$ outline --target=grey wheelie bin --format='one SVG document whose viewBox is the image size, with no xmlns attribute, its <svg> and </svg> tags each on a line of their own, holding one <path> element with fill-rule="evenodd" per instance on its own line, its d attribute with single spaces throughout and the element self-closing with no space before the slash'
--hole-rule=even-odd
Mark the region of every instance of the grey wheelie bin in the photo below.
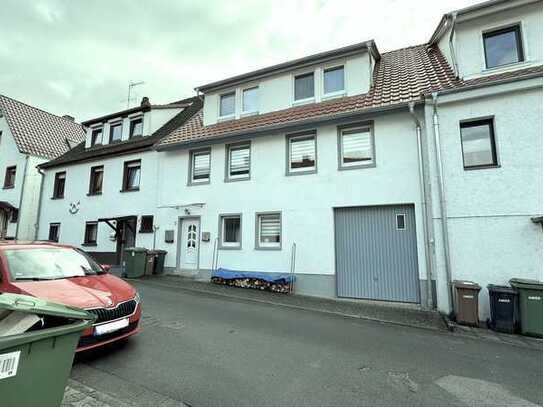
<svg viewBox="0 0 543 407">
<path fill-rule="evenodd" d="M 60 406 L 71 369 L 75 351 L 82 332 L 94 322 L 95 316 L 85 311 L 45 301 L 32 297 L 5 293 L 0 295 L 0 406 L 5 407 Z"/>
<path fill-rule="evenodd" d="M 511 286 L 516 289 L 519 295 L 519 301 L 521 333 L 524 335 L 543 337 L 543 282 L 537 280 L 519 279 L 511 279 L 510 282 Z"/>
<path fill-rule="evenodd" d="M 164 272 L 165 257 L 167 253 L 167 251 L 161 250 L 149 250 L 149 255 L 154 257 L 153 268 L 152 274 L 163 274 Z"/>
<path fill-rule="evenodd" d="M 124 249 L 123 256 L 123 277 L 132 278 L 139 278 L 145 275 L 146 267 L 147 269 L 147 256 L 148 250 L 144 248 L 134 247 Z"/>
</svg>

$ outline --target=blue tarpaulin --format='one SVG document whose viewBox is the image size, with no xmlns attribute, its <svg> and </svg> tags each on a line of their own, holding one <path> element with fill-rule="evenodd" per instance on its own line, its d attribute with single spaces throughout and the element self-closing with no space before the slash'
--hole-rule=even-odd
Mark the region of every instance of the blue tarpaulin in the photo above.
<svg viewBox="0 0 543 407">
<path fill-rule="evenodd" d="M 293 275 L 287 273 L 265 272 L 243 271 L 239 271 L 231 270 L 223 268 L 220 268 L 212 272 L 212 278 L 215 277 L 221 278 L 226 280 L 237 279 L 258 279 L 266 281 L 272 283 L 289 283 L 294 282 L 295 278 Z"/>
</svg>

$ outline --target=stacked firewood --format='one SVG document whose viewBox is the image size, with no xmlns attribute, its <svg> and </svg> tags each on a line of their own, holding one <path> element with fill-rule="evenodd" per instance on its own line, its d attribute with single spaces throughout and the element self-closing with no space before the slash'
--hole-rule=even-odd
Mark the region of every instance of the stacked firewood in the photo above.
<svg viewBox="0 0 543 407">
<path fill-rule="evenodd" d="M 242 278 L 226 279 L 219 277 L 212 277 L 211 281 L 216 284 L 261 290 L 265 290 L 280 293 L 290 293 L 290 284 L 284 281 L 278 282 L 269 282 L 265 280 L 253 278 Z"/>
</svg>

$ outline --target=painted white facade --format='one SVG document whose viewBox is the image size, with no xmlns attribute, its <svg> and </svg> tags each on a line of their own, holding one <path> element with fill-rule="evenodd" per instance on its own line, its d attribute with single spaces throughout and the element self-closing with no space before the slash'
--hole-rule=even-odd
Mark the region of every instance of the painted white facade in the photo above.
<svg viewBox="0 0 543 407">
<path fill-rule="evenodd" d="M 418 176 L 417 143 L 413 121 L 406 110 L 402 113 L 381 115 L 370 118 L 374 123 L 376 167 L 338 171 L 338 144 L 337 125 L 317 126 L 317 172 L 313 174 L 286 176 L 286 136 L 284 132 L 251 139 L 251 180 L 225 183 L 225 144 L 211 146 L 211 182 L 206 185 L 188 185 L 189 150 L 160 153 L 159 168 L 159 222 L 161 230 L 175 230 L 178 239 L 179 217 L 186 216 L 185 209 L 193 216 L 201 216 L 201 231 L 210 233 L 210 242 L 200 242 L 200 269 L 212 269 L 214 242 L 219 232 L 219 214 L 242 214 L 242 248 L 238 250 L 219 250 L 218 266 L 240 270 L 289 272 L 291 265 L 291 249 L 294 242 L 297 246 L 296 274 L 331 276 L 332 292 L 335 272 L 335 254 L 333 208 L 338 207 L 383 205 L 404 203 L 415 204 L 420 280 L 426 280 L 424 241 Z M 267 251 L 255 249 L 256 212 L 279 211 L 282 216 L 282 250 Z M 161 238 L 161 247 L 168 251 L 166 266 L 173 268 L 178 267 L 176 255 L 178 242 L 166 245 Z M 204 207 L 186 206 L 194 203 L 203 203 Z"/>
<path fill-rule="evenodd" d="M 0 143 L 0 201 L 4 201 L 19 209 L 18 222 L 11 222 L 11 219 L 8 220 L 6 237 L 11 238 L 16 238 L 20 240 L 33 240 L 35 236 L 36 225 L 39 202 L 39 193 L 41 182 L 41 176 L 36 168 L 36 166 L 46 161 L 45 159 L 21 153 L 17 146 L 7 123 L 5 117 L 0 117 L 0 130 L 1 134 Z M 4 188 L 4 181 L 6 169 L 12 166 L 16 166 L 16 173 L 14 188 Z"/>
<path fill-rule="evenodd" d="M 315 80 L 315 98 L 310 102 L 318 102 L 339 96 L 352 96 L 367 93 L 369 89 L 373 65 L 368 51 L 363 51 L 359 54 L 343 58 L 339 58 L 325 63 L 317 64 L 298 70 L 269 76 L 260 80 L 248 82 L 238 86 L 223 89 L 219 91 L 206 93 L 204 105 L 204 125 L 212 125 L 221 120 L 219 116 L 219 106 L 220 96 L 232 92 L 236 92 L 236 101 L 235 118 L 238 119 L 244 116 L 242 109 L 242 93 L 244 89 L 259 86 L 259 108 L 258 112 L 262 114 L 289 108 L 301 104 L 294 100 L 294 77 L 301 74 L 313 72 Z M 328 95 L 324 94 L 323 75 L 324 70 L 338 66 L 344 66 L 345 91 L 340 94 Z"/>
</svg>

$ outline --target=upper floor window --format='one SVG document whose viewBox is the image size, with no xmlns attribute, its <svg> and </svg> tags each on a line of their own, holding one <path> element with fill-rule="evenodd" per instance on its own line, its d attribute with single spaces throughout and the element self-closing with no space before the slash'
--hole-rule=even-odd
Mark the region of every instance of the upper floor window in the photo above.
<svg viewBox="0 0 543 407">
<path fill-rule="evenodd" d="M 52 242 L 59 242 L 60 224 L 61 223 L 51 223 L 49 227 L 49 231 L 48 240 Z"/>
<path fill-rule="evenodd" d="M 193 151 L 190 153 L 190 157 L 189 180 L 190 180 L 189 184 L 196 184 L 209 183 L 210 181 L 211 149 L 204 149 L 206 150 Z"/>
<path fill-rule="evenodd" d="M 493 119 L 477 120 L 460 123 L 464 168 L 468 169 L 498 166 L 495 140 Z"/>
<path fill-rule="evenodd" d="M 251 113 L 257 113 L 259 110 L 259 87 L 253 87 L 251 88 L 247 88 L 242 91 L 242 113 L 246 114 Z"/>
<path fill-rule="evenodd" d="M 54 186 L 53 193 L 53 199 L 62 199 L 64 198 L 65 190 L 66 176 L 66 172 L 60 172 L 55 174 Z"/>
<path fill-rule="evenodd" d="M 343 66 L 339 66 L 324 70 L 323 78 L 324 90 L 324 95 L 341 93 L 345 91 L 344 68 Z"/>
<path fill-rule="evenodd" d="M 84 243 L 86 245 L 95 245 L 97 244 L 97 240 L 98 224 L 97 222 L 87 222 L 85 226 Z"/>
<path fill-rule="evenodd" d="M 139 190 L 140 186 L 141 170 L 141 161 L 139 160 L 125 162 L 124 165 L 123 186 L 122 190 L 123 192 L 130 191 L 135 191 Z"/>
<path fill-rule="evenodd" d="M 338 128 L 339 146 L 339 169 L 356 168 L 375 165 L 375 160 L 374 143 L 372 129 L 371 125 L 350 125 Z"/>
<path fill-rule="evenodd" d="M 314 83 L 314 74 L 315 73 L 311 72 L 295 76 L 294 81 L 294 101 L 301 101 L 306 100 L 314 98 L 315 94 Z"/>
<path fill-rule="evenodd" d="M 6 168 L 4 183 L 4 188 L 14 188 L 15 184 L 16 172 L 16 166 L 11 166 Z"/>
<path fill-rule="evenodd" d="M 316 136 L 314 132 L 298 135 L 292 135 L 287 137 L 288 155 L 288 161 L 287 174 L 312 172 L 316 171 Z"/>
<path fill-rule="evenodd" d="M 483 33 L 484 49 L 487 69 L 501 66 L 524 61 L 524 55 L 520 25 L 516 25 Z"/>
<path fill-rule="evenodd" d="M 130 122 L 130 127 L 129 138 L 138 137 L 143 135 L 143 118 L 139 117 L 139 118 L 132 119 Z"/>
<path fill-rule="evenodd" d="M 116 122 L 118 123 L 113 123 L 110 125 L 110 129 L 109 142 L 110 144 L 121 141 L 122 137 L 122 122 Z"/>
<path fill-rule="evenodd" d="M 237 145 L 233 145 L 227 146 L 227 180 L 241 180 L 250 178 L 250 144 L 239 144 Z"/>
<path fill-rule="evenodd" d="M 96 128 L 92 129 L 91 134 L 91 146 L 100 145 L 103 143 L 103 128 L 99 127 L 101 128 Z"/>
<path fill-rule="evenodd" d="M 103 182 L 104 166 L 96 166 L 91 168 L 90 174 L 89 191 L 89 195 L 97 195 L 102 193 Z"/>
<path fill-rule="evenodd" d="M 229 92 L 231 93 L 224 94 L 220 96 L 219 116 L 222 118 L 235 116 L 235 92 Z"/>
</svg>

